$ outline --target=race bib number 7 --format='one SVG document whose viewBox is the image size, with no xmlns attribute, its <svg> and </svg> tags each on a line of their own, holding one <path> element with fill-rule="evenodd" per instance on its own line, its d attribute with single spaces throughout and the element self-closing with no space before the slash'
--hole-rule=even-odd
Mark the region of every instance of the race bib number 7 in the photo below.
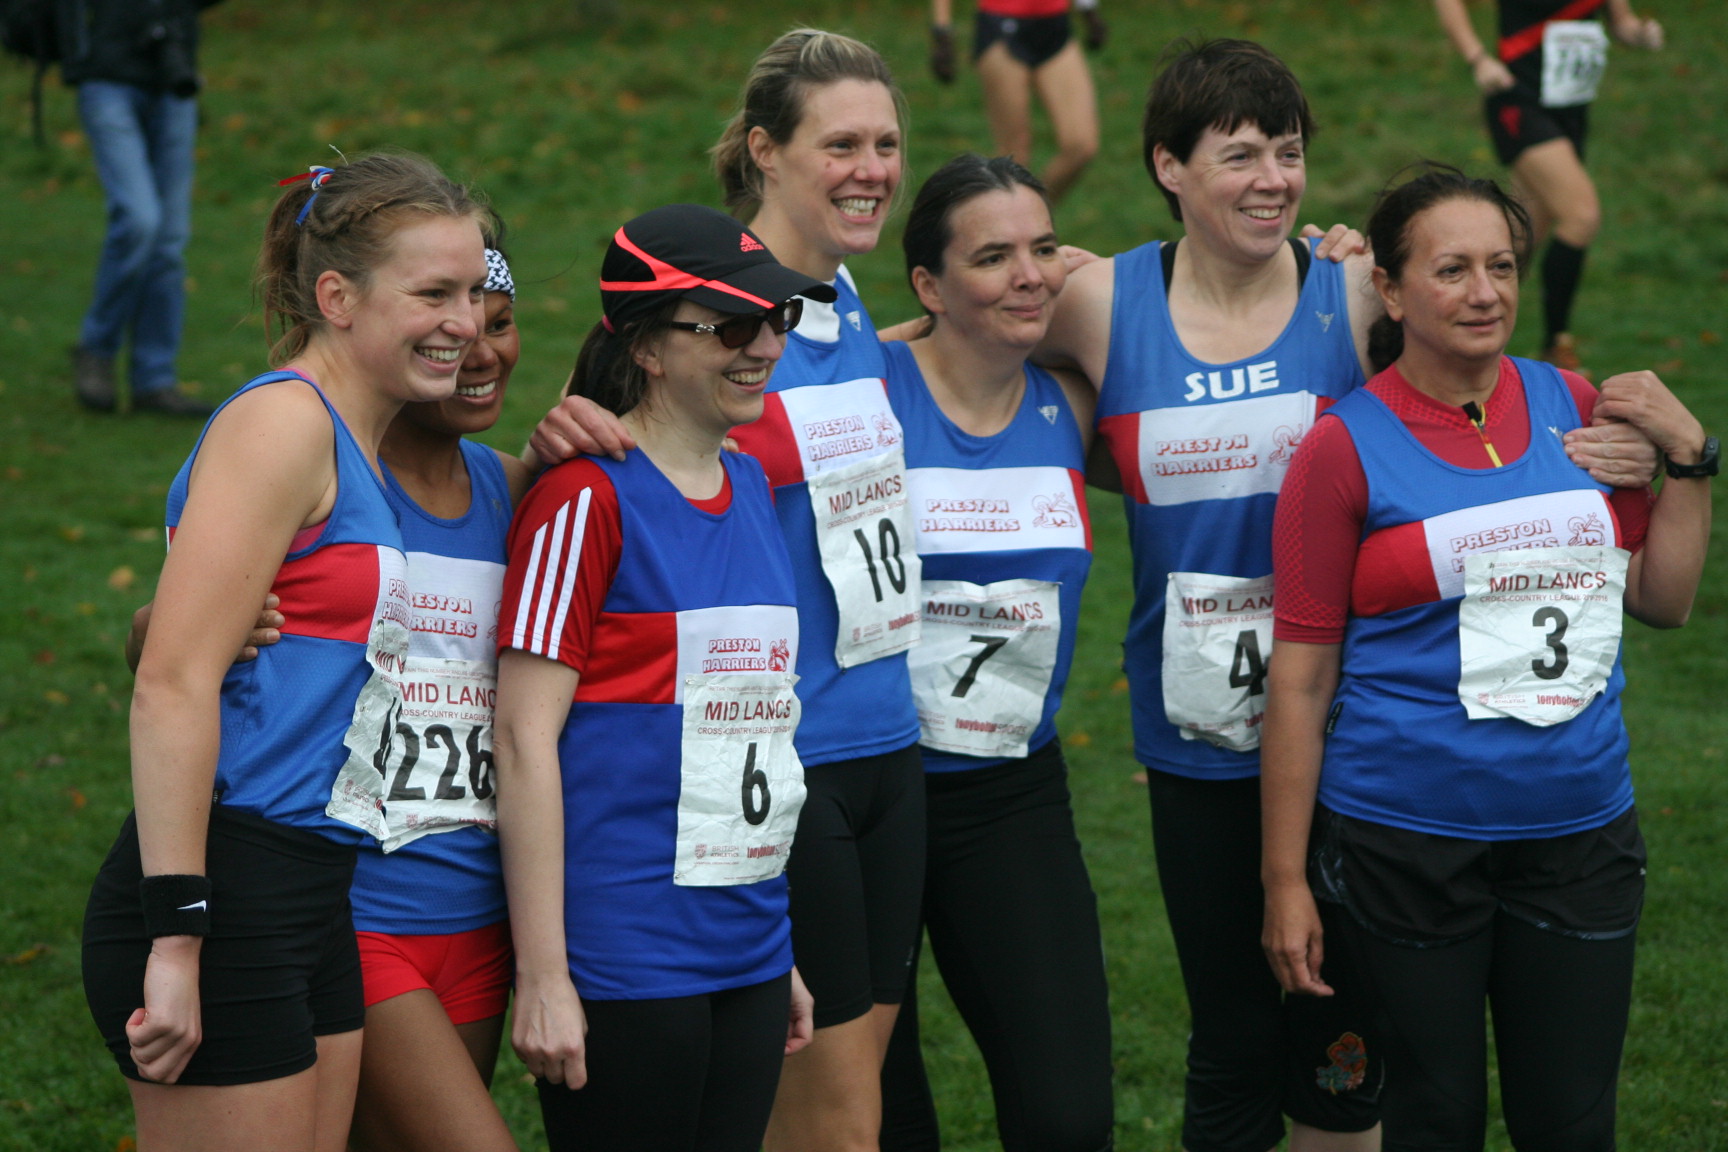
<svg viewBox="0 0 1728 1152">
<path fill-rule="evenodd" d="M 1041 720 L 1058 653 L 1061 630 L 1059 585 L 1046 581 L 1015 579 L 982 586 L 962 581 L 924 582 L 925 616 L 923 640 L 908 656 L 913 690 L 921 727 L 921 744 L 934 749 L 973 756 L 1024 757 L 1029 753 L 1029 739 Z"/>
<path fill-rule="evenodd" d="M 839 623 L 834 659 L 842 667 L 852 667 L 902 651 L 919 641 L 922 618 L 919 595 L 922 568 L 915 546 L 903 452 L 897 448 L 809 478 L 808 487 L 823 569 L 835 593 Z"/>
<path fill-rule="evenodd" d="M 1465 560 L 1465 593 L 1459 607 L 1460 678 L 1458 693 L 1470 720 L 1512 718 L 1543 728 L 1575 718 L 1605 689 L 1618 652 L 1623 623 L 1623 597 L 1630 554 L 1612 546 L 1516 550 L 1473 555 Z"/>
</svg>

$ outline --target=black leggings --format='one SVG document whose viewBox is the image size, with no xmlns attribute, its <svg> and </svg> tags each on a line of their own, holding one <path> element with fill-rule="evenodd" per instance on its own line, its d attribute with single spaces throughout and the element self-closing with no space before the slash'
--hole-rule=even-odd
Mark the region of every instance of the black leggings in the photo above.
<svg viewBox="0 0 1728 1152">
<path fill-rule="evenodd" d="M 578 1091 L 539 1080 L 539 1096 L 550 1152 L 592 1152 L 624 1148 L 636 1152 L 756 1152 L 761 1143 L 777 1089 L 785 1042 L 790 994 L 789 974 L 759 984 L 702 995 L 654 1000 L 586 1000 L 588 1085 Z"/>
<path fill-rule="evenodd" d="M 1504 1116 L 1513 1146 L 1521 1152 L 1608 1152 L 1615 1148 L 1615 1092 L 1632 986 L 1634 934 L 1612 939 L 1582 939 L 1540 929 L 1501 910 L 1490 927 L 1459 943 L 1419 948 L 1387 942 L 1343 915 L 1334 926 L 1378 999 L 1377 1032 L 1387 1068 L 1383 1147 L 1389 1152 L 1476 1152 L 1483 1147 L 1488 1103 L 1484 1001 L 1491 1005 Z"/>
<path fill-rule="evenodd" d="M 1113 1106 L 1108 997 L 1096 904 L 1074 826 L 1059 742 L 1053 740 L 1027 758 L 992 767 L 927 775 L 929 839 L 924 910 L 931 948 L 946 986 L 975 1039 L 990 1075 L 1002 1147 L 1008 1152 L 1099 1152 L 1112 1146 Z M 936 1117 L 918 1046 L 917 1002 L 911 996 L 903 1003 L 884 1071 L 883 1152 L 907 1152 L 939 1146 Z"/>
<path fill-rule="evenodd" d="M 1283 996 L 1260 945 L 1265 899 L 1260 879 L 1260 808 L 1258 779 L 1200 780 L 1148 769 L 1155 853 L 1161 889 L 1191 1011 L 1182 1146 L 1190 1152 L 1262 1152 L 1280 1143 L 1284 1116 L 1330 1133 L 1365 1131 L 1376 1124 L 1383 1061 L 1348 959 L 1328 949 L 1321 975 L 1338 991 L 1333 997 Z M 1320 908 L 1328 934 L 1343 912 L 1325 904 Z M 1367 1060 L 1357 1061 L 1349 1054 L 1357 1048 Z"/>
</svg>

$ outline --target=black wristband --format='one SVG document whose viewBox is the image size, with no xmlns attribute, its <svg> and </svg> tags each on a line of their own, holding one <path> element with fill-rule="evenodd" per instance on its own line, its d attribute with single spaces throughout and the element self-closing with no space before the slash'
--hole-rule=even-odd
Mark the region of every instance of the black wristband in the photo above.
<svg viewBox="0 0 1728 1152">
<path fill-rule="evenodd" d="M 151 938 L 174 935 L 207 936 L 210 929 L 209 899 L 211 892 L 211 883 L 205 875 L 166 874 L 143 877 L 140 882 L 140 897 L 146 934 Z"/>
</svg>

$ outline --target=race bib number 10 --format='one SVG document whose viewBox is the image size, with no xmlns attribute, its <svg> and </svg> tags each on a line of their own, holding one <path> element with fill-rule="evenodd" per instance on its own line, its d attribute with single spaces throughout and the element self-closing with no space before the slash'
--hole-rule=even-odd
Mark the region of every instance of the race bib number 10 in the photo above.
<svg viewBox="0 0 1728 1152">
<path fill-rule="evenodd" d="M 1512 718 L 1543 728 L 1573 719 L 1606 687 L 1618 652 L 1623 622 L 1622 608 L 1629 554 L 1618 548 L 1603 546 L 1513 550 L 1467 556 L 1465 563 L 1465 593 L 1459 607 L 1460 678 L 1458 694 L 1470 719 Z"/>
<path fill-rule="evenodd" d="M 924 582 L 925 614 L 923 639 L 908 657 L 923 746 L 973 756 L 1024 757 L 1029 753 L 1029 739 L 1040 722 L 1056 662 L 1062 625 L 1058 584 L 1018 578 L 982 586 L 962 581 Z"/>
<path fill-rule="evenodd" d="M 835 594 L 839 620 L 835 658 L 840 667 L 852 667 L 905 650 L 919 641 L 921 618 L 920 598 L 921 564 L 915 548 L 903 451 L 894 449 L 809 478 L 808 487 L 823 569 Z"/>
<path fill-rule="evenodd" d="M 778 876 L 785 868 L 806 792 L 802 767 L 792 742 L 801 711 L 792 687 L 798 678 L 791 674 L 718 673 L 685 678 L 680 794 L 673 880 L 681 886 L 722 886 L 755 883 Z"/>
<path fill-rule="evenodd" d="M 1168 577 L 1163 636 L 1162 686 L 1167 719 L 1179 728 L 1183 739 L 1197 739 L 1235 751 L 1251 751 L 1260 745 L 1260 723 L 1264 717 L 1266 663 L 1271 653 L 1273 617 L 1273 577 L 1245 578 L 1198 573 L 1171 572 Z"/>
</svg>

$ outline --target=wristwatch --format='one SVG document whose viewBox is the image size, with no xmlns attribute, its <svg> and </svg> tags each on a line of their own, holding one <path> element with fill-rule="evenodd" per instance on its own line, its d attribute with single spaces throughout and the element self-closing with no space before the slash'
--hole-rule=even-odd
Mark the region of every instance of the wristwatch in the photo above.
<svg viewBox="0 0 1728 1152">
<path fill-rule="evenodd" d="M 1672 459 L 1665 460 L 1665 469 L 1668 476 L 1676 479 L 1699 478 L 1708 478 L 1718 475 L 1720 450 L 1718 438 L 1709 435 L 1704 441 L 1699 460 L 1692 464 L 1677 464 Z"/>
</svg>

